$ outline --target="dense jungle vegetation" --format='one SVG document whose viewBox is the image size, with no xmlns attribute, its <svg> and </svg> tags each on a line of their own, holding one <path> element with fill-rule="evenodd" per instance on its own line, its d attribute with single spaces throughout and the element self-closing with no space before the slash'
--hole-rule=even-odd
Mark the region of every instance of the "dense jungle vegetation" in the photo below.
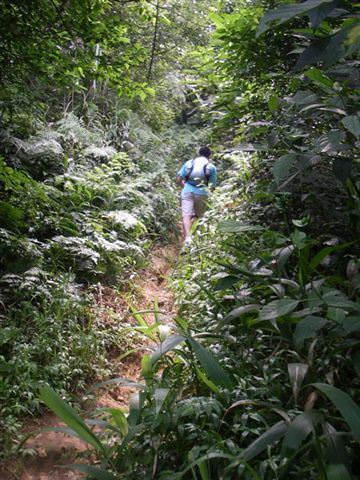
<svg viewBox="0 0 360 480">
<path fill-rule="evenodd" d="M 3 455 L 19 454 L 22 421 L 50 407 L 97 454 L 93 464 L 76 466 L 91 479 L 302 479 L 343 480 L 360 478 L 359 338 L 360 326 L 360 184 L 358 151 L 360 143 L 359 3 L 348 0 L 136 0 L 0 0 L 1 125 L 0 176 L 0 406 Z M 160 319 L 142 332 L 159 345 L 141 359 L 142 378 L 138 383 L 117 377 L 113 382 L 138 388 L 127 411 L 109 409 L 82 420 L 73 405 L 93 382 L 112 379 L 109 351 L 125 353 L 133 347 L 129 324 L 105 324 L 96 313 L 96 285 L 112 285 L 125 299 L 134 273 L 145 264 L 153 242 L 175 242 L 179 217 L 175 176 L 179 167 L 203 143 L 212 147 L 221 180 L 204 217 L 197 226 L 191 250 L 180 257 L 171 282 L 179 305 L 176 320 L 165 339 Z"/>
</svg>

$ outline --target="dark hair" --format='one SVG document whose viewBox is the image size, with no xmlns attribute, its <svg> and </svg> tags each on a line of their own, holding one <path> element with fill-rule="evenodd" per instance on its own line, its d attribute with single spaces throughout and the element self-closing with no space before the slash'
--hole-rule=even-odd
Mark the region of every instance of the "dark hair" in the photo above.
<svg viewBox="0 0 360 480">
<path fill-rule="evenodd" d="M 211 152 L 210 148 L 205 146 L 206 147 L 201 147 L 198 152 L 200 156 L 203 156 L 207 158 L 210 158 L 211 154 Z"/>
</svg>

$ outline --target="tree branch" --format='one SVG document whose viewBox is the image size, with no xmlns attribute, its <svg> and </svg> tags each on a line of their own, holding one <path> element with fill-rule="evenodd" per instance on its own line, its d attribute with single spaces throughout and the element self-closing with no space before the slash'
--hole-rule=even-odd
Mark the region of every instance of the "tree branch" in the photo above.
<svg viewBox="0 0 360 480">
<path fill-rule="evenodd" d="M 153 38 L 152 42 L 151 55 L 148 71 L 147 76 L 147 81 L 149 81 L 151 77 L 153 65 L 154 64 L 156 49 L 157 44 L 157 40 L 159 25 L 160 5 L 160 0 L 157 0 L 156 7 L 156 11 L 155 22 Z"/>
</svg>

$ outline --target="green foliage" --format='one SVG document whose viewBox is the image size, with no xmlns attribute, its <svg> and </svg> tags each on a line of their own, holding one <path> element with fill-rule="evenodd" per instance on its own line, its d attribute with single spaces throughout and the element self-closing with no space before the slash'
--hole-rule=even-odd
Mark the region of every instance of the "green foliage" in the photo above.
<svg viewBox="0 0 360 480">
<path fill-rule="evenodd" d="M 266 478 L 331 478 L 339 472 L 345 478 L 356 478 L 358 408 L 356 404 L 359 388 L 357 350 L 359 327 L 359 272 L 350 253 L 353 248 L 352 242 L 328 245 L 327 236 L 315 239 L 310 236 L 311 226 L 307 218 L 293 220 L 291 230 L 282 219 L 284 205 L 291 212 L 284 200 L 275 203 L 276 193 L 267 193 L 258 178 L 263 167 L 260 160 L 245 154 L 231 153 L 222 162 L 233 162 L 224 187 L 213 199 L 213 206 L 201 223 L 190 252 L 179 265 L 174 283 L 179 305 L 178 332 L 165 339 L 150 357 L 146 355 L 142 362 L 142 372 L 145 382 L 129 410 L 126 427 L 119 431 L 110 456 L 104 457 L 103 470 L 124 479 L 150 476 L 155 468 L 159 478 L 187 478 L 191 474 L 196 478 Z M 157 327 L 142 326 L 154 341 Z M 342 274 L 345 269 L 349 272 L 345 279 Z"/>
<path fill-rule="evenodd" d="M 133 347 L 134 335 L 130 334 L 126 323 L 123 328 L 103 322 L 101 314 L 91 304 L 91 294 L 83 288 L 99 281 L 122 286 L 135 268 L 143 265 L 152 239 L 165 240 L 175 231 L 177 219 L 176 199 L 170 175 L 175 176 L 174 157 L 175 135 L 182 136 L 183 150 L 188 151 L 187 142 L 195 144 L 196 134 L 180 130 L 163 132 L 169 143 L 167 150 L 162 151 L 162 139 L 135 113 L 124 111 L 117 117 L 123 127 L 127 124 L 128 132 L 116 146 L 120 148 L 122 142 L 131 141 L 133 147 L 128 151 L 119 151 L 105 140 L 108 133 L 98 117 L 90 127 L 72 113 L 32 136 L 46 145 L 47 138 L 57 139 L 64 169 L 59 176 L 53 169 L 42 168 L 41 172 L 22 154 L 22 145 L 33 145 L 35 140 L 10 139 L 5 148 L 6 157 L 0 161 L 0 183 L 1 191 L 0 214 L 2 227 L 0 231 L 1 341 L 2 345 L 0 363 L 1 428 L 6 453 L 18 435 L 22 417 L 40 410 L 37 393 L 40 386 L 48 385 L 69 398 L 70 392 L 82 391 L 87 383 L 103 377 L 108 371 L 107 352 L 115 348 L 122 354 Z M 21 149 L 16 151 L 11 147 L 16 143 Z"/>
<path fill-rule="evenodd" d="M 18 79 L 30 78 L 38 68 L 35 83 L 51 78 L 62 93 L 72 91 L 64 100 L 65 111 L 78 103 L 81 119 L 72 112 L 40 133 L 31 118 L 4 135 L 0 213 L 3 220 L 2 279 L 7 355 L 0 370 L 7 385 L 2 395 L 16 408 L 35 409 L 34 390 L 43 386 L 41 397 L 70 427 L 96 450 L 101 465 L 75 467 L 95 478 L 175 478 L 318 479 L 357 478 L 359 447 L 359 296 L 359 172 L 356 158 L 359 136 L 357 61 L 359 48 L 358 5 L 346 0 L 310 0 L 293 4 L 288 1 L 217 2 L 218 14 L 211 7 L 214 30 L 210 47 L 206 45 L 207 33 L 203 2 L 87 2 L 91 12 L 84 16 L 83 1 L 63 5 L 61 15 L 32 11 L 37 3 L 18 8 L 18 26 L 24 38 L 44 18 L 53 20 L 55 29 L 33 34 L 46 40 L 38 56 L 31 43 L 22 45 L 10 30 L 5 37 L 14 57 L 26 53 L 33 63 L 17 62 Z M 226 142 L 227 151 L 216 158 L 224 181 L 203 221 L 199 222 L 189 254 L 180 261 L 173 279 L 179 310 L 174 327 L 161 326 L 161 314 L 154 305 L 155 324 L 150 325 L 136 309 L 131 309 L 137 325 L 131 330 L 155 343 L 153 351 L 141 358 L 142 381 L 135 383 L 122 378 L 104 382 L 136 387 L 128 412 L 114 409 L 94 413 L 89 424 L 103 425 L 103 431 L 94 433 L 61 398 L 65 390 L 92 378 L 88 371 L 95 356 L 103 360 L 103 347 L 115 338 L 93 322 L 80 298 L 57 292 L 72 271 L 77 282 L 112 281 L 133 269 L 145 255 L 151 236 L 165 237 L 176 222 L 174 194 L 166 168 L 174 170 L 174 160 L 185 160 L 198 142 L 210 138 Z M 168 128 L 172 121 L 195 123 L 200 109 L 211 126 L 200 133 L 179 126 Z M 19 98 L 19 82 L 9 69 L 4 96 Z M 15 108 L 7 101 L 3 115 L 6 125 L 21 117 L 21 100 Z M 33 321 L 38 332 L 54 331 L 54 349 L 44 345 L 44 333 L 33 338 Z M 61 33 L 60 23 L 71 26 L 76 34 L 76 43 Z M 10 374 L 13 361 L 20 370 L 24 392 Z M 6 431 L 15 430 L 16 419 L 7 412 Z M 37 61 L 50 55 L 59 61 L 50 67 Z M 63 345 L 63 330 L 77 345 Z M 112 102 L 114 91 L 129 98 Z M 6 15 L 14 16 L 16 7 L 10 2 Z M 49 380 L 49 372 L 55 365 L 59 373 Z M 88 102 L 91 95 L 98 98 L 96 105 Z M 28 391 L 32 401 L 21 401 Z M 45 359 L 43 370 L 36 362 Z M 76 291 L 71 279 L 66 285 Z M 15 363 L 25 356 L 25 365 Z M 23 21 L 28 12 L 32 22 Z"/>
</svg>

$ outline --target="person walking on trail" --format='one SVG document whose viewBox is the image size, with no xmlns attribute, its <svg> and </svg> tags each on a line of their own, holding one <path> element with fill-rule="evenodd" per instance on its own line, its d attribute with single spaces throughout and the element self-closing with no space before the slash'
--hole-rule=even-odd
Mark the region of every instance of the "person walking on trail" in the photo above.
<svg viewBox="0 0 360 480">
<path fill-rule="evenodd" d="M 178 173 L 177 181 L 183 188 L 181 194 L 181 205 L 183 224 L 183 229 L 185 240 L 184 244 L 187 248 L 191 243 L 191 228 L 193 218 L 198 218 L 202 217 L 206 209 L 209 189 L 212 191 L 216 186 L 217 174 L 216 167 L 210 162 L 211 150 L 207 147 L 201 147 L 198 152 L 198 157 L 184 163 Z"/>
</svg>

